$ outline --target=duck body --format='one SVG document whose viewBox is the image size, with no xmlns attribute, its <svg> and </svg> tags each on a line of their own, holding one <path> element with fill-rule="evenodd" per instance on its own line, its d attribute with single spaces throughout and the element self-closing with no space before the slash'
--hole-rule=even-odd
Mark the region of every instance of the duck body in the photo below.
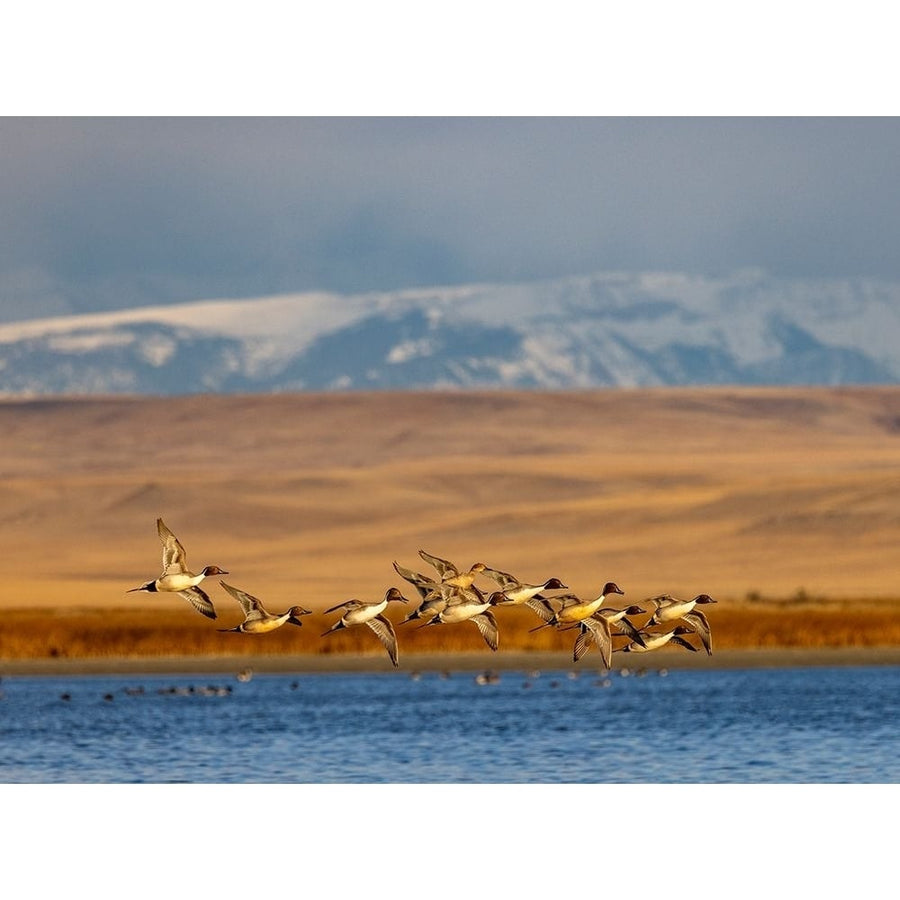
<svg viewBox="0 0 900 900">
<path fill-rule="evenodd" d="M 470 588 L 479 574 L 484 571 L 485 567 L 484 563 L 476 562 L 469 570 L 455 574 L 448 574 L 442 577 L 442 585 L 464 589 Z"/>
<path fill-rule="evenodd" d="M 465 621 L 488 610 L 491 605 L 490 599 L 474 595 L 461 595 L 454 599 L 448 600 L 446 606 L 436 616 L 440 623 L 457 623 Z"/>
<path fill-rule="evenodd" d="M 548 618 L 546 614 L 551 608 L 548 604 L 544 608 L 544 613 L 539 613 L 545 620 L 544 624 L 539 626 L 531 631 L 548 626 L 569 626 L 576 625 L 598 612 L 609 595 L 614 594 L 624 595 L 624 591 L 614 583 L 608 581 L 599 596 L 592 600 L 584 600 L 573 594 L 563 595 L 554 599 L 561 601 L 561 606 Z"/>
<path fill-rule="evenodd" d="M 553 577 L 540 584 L 516 583 L 510 584 L 493 594 L 494 600 L 494 605 L 522 605 L 536 597 L 546 590 L 566 590 L 568 586 L 563 583 L 560 579 Z"/>
<path fill-rule="evenodd" d="M 682 618 L 688 613 L 692 612 L 697 605 L 713 604 L 717 602 L 707 594 L 700 594 L 689 600 L 680 600 L 670 595 L 665 595 L 649 598 L 648 602 L 652 603 L 656 608 L 645 627 L 652 625 L 675 621 Z"/>
</svg>

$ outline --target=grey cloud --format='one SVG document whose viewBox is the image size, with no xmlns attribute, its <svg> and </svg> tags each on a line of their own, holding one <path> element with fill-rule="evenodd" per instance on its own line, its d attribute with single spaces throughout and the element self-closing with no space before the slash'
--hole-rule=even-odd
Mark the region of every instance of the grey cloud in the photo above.
<svg viewBox="0 0 900 900">
<path fill-rule="evenodd" d="M 607 269 L 670 269 L 710 274 L 754 265 L 780 275 L 871 275 L 900 278 L 894 238 L 900 224 L 896 159 L 900 158 L 900 119 L 462 119 L 137 119 L 2 119 L 0 132 L 0 318 L 18 318 L 26 305 L 37 315 L 139 304 L 310 289 L 357 291 L 473 281 L 526 280 Z M 22 271 L 47 290 L 16 291 Z"/>
</svg>

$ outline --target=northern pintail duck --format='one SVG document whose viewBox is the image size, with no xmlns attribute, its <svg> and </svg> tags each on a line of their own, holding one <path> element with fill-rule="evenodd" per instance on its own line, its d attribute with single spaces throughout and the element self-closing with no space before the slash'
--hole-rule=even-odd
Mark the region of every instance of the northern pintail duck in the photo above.
<svg viewBox="0 0 900 900">
<path fill-rule="evenodd" d="M 457 595 L 450 598 L 446 606 L 425 625 L 452 624 L 467 621 L 471 621 L 475 624 L 486 643 L 494 651 L 498 650 L 499 640 L 499 631 L 496 620 L 490 609 L 491 601 L 479 592 L 471 590 L 461 589 Z"/>
<path fill-rule="evenodd" d="M 538 614 L 545 618 L 545 622 L 530 631 L 535 631 L 541 628 L 549 626 L 563 627 L 576 625 L 595 614 L 602 606 L 607 597 L 613 594 L 624 595 L 624 591 L 612 582 L 607 582 L 599 596 L 592 600 L 584 600 L 573 594 L 564 595 L 554 598 L 562 604 L 556 611 L 548 601 L 542 604 L 543 611 Z"/>
<path fill-rule="evenodd" d="M 311 610 L 295 605 L 282 614 L 274 614 L 267 611 L 259 599 L 247 593 L 220 580 L 219 584 L 239 602 L 244 614 L 244 621 L 231 629 L 218 629 L 224 632 L 235 632 L 251 634 L 260 634 L 272 631 L 286 623 L 302 626 L 301 616 L 311 614 Z"/>
<path fill-rule="evenodd" d="M 668 594 L 650 598 L 646 601 L 655 606 L 655 610 L 644 627 L 677 620 L 683 618 L 685 614 L 694 610 L 696 605 L 712 604 L 717 602 L 707 594 L 700 594 L 689 600 L 680 600 Z"/>
<path fill-rule="evenodd" d="M 396 587 L 390 587 L 380 601 L 364 601 L 356 599 L 350 599 L 325 611 L 326 614 L 342 609 L 346 610 L 341 618 L 325 632 L 322 637 L 343 628 L 364 624 L 374 632 L 387 651 L 394 667 L 398 667 L 398 652 L 396 636 L 392 623 L 382 614 L 390 602 L 396 601 L 407 603 L 408 601 Z"/>
<path fill-rule="evenodd" d="M 682 635 L 693 633 L 690 629 L 683 626 L 677 626 L 673 631 L 657 633 L 642 632 L 643 645 L 633 641 L 618 649 L 624 652 L 646 652 L 655 650 L 665 646 L 669 643 L 673 643 L 683 647 L 693 652 L 697 652 L 697 648 L 682 637 Z"/>
<path fill-rule="evenodd" d="M 162 518 L 157 518 L 158 533 L 163 546 L 163 570 L 159 577 L 127 592 L 141 591 L 152 592 L 174 592 L 190 602 L 198 612 L 211 619 L 216 619 L 216 613 L 210 598 L 198 585 L 205 577 L 230 573 L 214 565 L 205 567 L 196 575 L 187 568 L 185 551 L 180 542 L 164 523 Z"/>
</svg>

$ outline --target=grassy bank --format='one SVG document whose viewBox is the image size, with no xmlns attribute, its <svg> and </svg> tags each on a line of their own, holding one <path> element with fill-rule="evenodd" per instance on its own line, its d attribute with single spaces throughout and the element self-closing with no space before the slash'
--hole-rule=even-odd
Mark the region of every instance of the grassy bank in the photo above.
<svg viewBox="0 0 900 900">
<path fill-rule="evenodd" d="M 223 615 L 215 622 L 204 619 L 185 605 L 183 610 L 139 608 L 35 610 L 13 609 L 5 611 L 0 641 L 0 660 L 68 660 L 116 658 L 271 656 L 312 655 L 323 658 L 384 654 L 374 634 L 363 626 L 322 636 L 337 616 L 307 615 L 301 628 L 286 626 L 268 635 L 252 636 L 217 631 L 237 624 L 238 617 Z M 794 599 L 723 602 L 707 609 L 716 651 L 789 648 L 800 649 L 900 647 L 900 600 L 845 599 L 839 600 Z M 400 625 L 401 616 L 394 616 L 401 655 L 482 653 L 486 648 L 475 626 L 470 623 L 419 628 L 416 621 Z M 530 632 L 540 621 L 529 610 L 503 608 L 496 610 L 501 650 L 531 653 L 571 653 L 575 632 L 546 628 Z M 637 625 L 646 617 L 636 617 Z"/>
</svg>

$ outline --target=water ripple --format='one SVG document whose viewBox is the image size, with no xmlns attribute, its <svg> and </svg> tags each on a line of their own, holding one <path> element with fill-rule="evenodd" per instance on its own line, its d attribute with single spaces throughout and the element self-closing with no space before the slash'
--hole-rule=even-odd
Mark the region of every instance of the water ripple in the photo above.
<svg viewBox="0 0 900 900">
<path fill-rule="evenodd" d="M 900 667 L 672 671 L 666 678 L 566 677 L 567 673 L 504 673 L 497 683 L 479 684 L 464 674 L 448 679 L 428 672 L 413 680 L 404 674 L 258 676 L 248 683 L 200 684 L 185 677 L 147 677 L 6 678 L 2 703 L 0 780 L 9 783 L 211 782 L 216 783 L 885 783 L 900 779 L 900 765 L 893 750 L 900 736 Z"/>
</svg>

